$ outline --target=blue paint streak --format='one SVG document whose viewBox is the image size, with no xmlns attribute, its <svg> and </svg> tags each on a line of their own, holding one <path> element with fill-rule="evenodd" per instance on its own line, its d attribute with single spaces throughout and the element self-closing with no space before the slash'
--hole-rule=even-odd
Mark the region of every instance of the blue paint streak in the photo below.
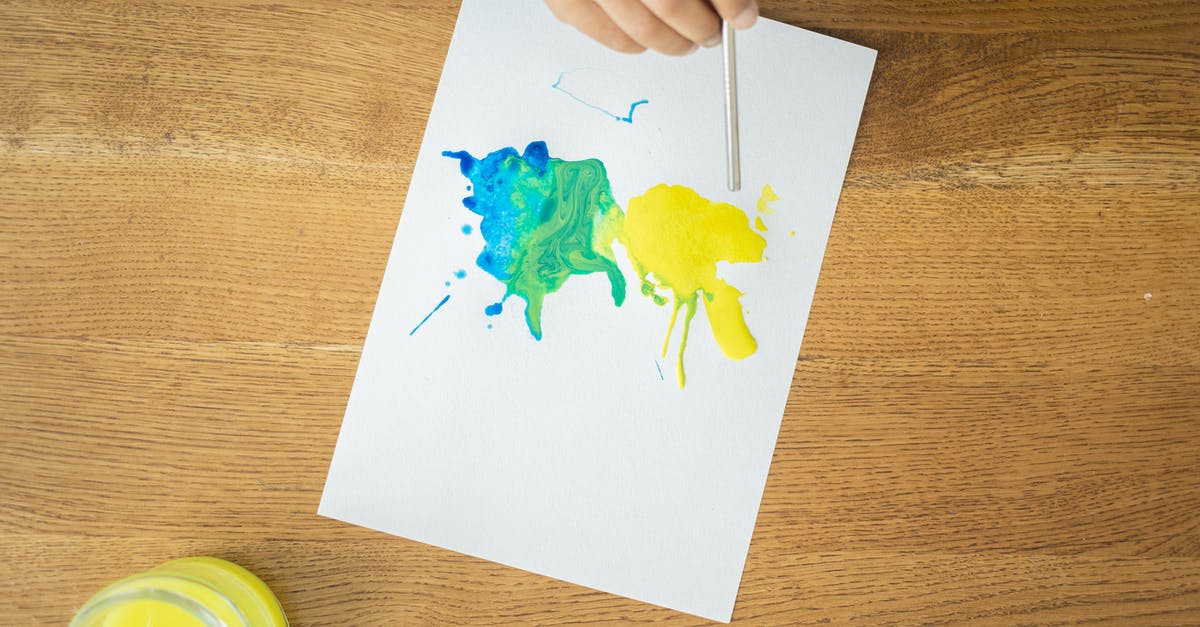
<svg viewBox="0 0 1200 627">
<path fill-rule="evenodd" d="M 630 106 L 628 112 L 625 116 L 619 116 L 603 108 L 588 102 L 582 99 L 570 92 L 560 86 L 562 80 L 566 72 L 560 72 L 558 77 L 551 87 L 565 94 L 574 100 L 592 109 L 599 111 L 617 121 L 632 124 L 633 120 L 634 111 L 638 106 L 649 103 L 649 99 L 644 99 L 633 102 Z"/>
<path fill-rule="evenodd" d="M 427 321 L 450 299 L 450 295 L 448 293 L 416 326 L 411 330 L 409 335 L 412 336 Z"/>
<path fill-rule="evenodd" d="M 664 378 L 663 373 L 659 364 L 657 360 L 655 360 L 656 369 L 658 370 L 659 378 L 660 376 L 660 381 L 664 380 Z"/>
</svg>

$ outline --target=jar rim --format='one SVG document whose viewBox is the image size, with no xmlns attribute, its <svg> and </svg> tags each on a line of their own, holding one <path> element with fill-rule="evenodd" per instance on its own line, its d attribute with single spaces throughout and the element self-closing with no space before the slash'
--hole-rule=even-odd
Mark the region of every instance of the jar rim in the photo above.
<svg viewBox="0 0 1200 627">
<path fill-rule="evenodd" d="M 185 612 L 205 627 L 227 627 L 225 623 L 208 608 L 193 598 L 179 592 L 151 585 L 131 589 L 104 591 L 86 604 L 70 623 L 70 627 L 85 627 L 100 623 L 110 613 L 127 604 L 140 601 L 155 601 L 165 603 Z M 112 588 L 123 588 L 141 577 L 136 577 L 120 581 L 120 585 Z"/>
</svg>

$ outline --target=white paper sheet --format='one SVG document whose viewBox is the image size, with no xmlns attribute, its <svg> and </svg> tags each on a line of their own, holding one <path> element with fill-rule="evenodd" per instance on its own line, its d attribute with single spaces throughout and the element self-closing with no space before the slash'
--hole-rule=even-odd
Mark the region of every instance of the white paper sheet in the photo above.
<svg viewBox="0 0 1200 627">
<path fill-rule="evenodd" d="M 465 1 L 455 30 L 361 359 L 319 510 L 322 515 L 715 620 L 730 619 L 829 232 L 871 73 L 875 51 L 765 19 L 738 37 L 743 190 L 726 192 L 720 49 L 702 50 L 686 58 L 611 53 L 555 20 L 539 2 Z M 758 349 L 742 360 L 728 360 L 715 342 L 702 305 L 694 316 L 685 353 L 686 386 L 680 388 L 674 371 L 682 324 L 677 321 L 665 358 L 662 352 L 673 305 L 658 306 L 640 292 L 640 280 L 620 240 L 611 247 L 628 289 L 622 306 L 614 306 L 610 279 L 602 272 L 571 276 L 543 301 L 540 341 L 532 336 L 520 297 L 508 297 L 499 316 L 484 312 L 505 295 L 505 285 L 475 263 L 484 246 L 479 217 L 462 204 L 470 182 L 444 151 L 467 151 L 478 159 L 509 145 L 520 152 L 531 142 L 544 140 L 552 158 L 601 160 L 614 198 L 620 208 L 659 183 L 685 185 L 709 200 L 731 203 L 767 227 L 763 262 L 718 264 L 717 274 L 744 294 L 739 301 Z M 780 197 L 761 215 L 756 205 L 765 183 Z"/>
</svg>

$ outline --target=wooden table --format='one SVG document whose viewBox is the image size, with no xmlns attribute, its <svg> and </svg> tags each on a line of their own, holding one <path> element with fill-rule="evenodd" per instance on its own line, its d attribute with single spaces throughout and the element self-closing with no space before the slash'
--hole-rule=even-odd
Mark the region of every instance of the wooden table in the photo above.
<svg viewBox="0 0 1200 627">
<path fill-rule="evenodd" d="M 1117 624 L 1200 622 L 1200 2 L 1007 2 L 831 0 L 764 3 L 763 14 L 879 49 L 879 60 L 824 265 L 735 613 L 745 623 L 1052 623 L 1108 619 Z M 637 621 L 697 624 L 698 619 L 317 517 L 319 495 L 455 18 L 456 7 L 431 0 L 396 3 L 246 2 L 145 3 L 11 0 L 0 6 L 0 558 L 0 623 L 59 624 L 105 583 L 171 558 L 201 553 L 229 558 L 254 570 L 277 591 L 295 625 Z"/>
</svg>

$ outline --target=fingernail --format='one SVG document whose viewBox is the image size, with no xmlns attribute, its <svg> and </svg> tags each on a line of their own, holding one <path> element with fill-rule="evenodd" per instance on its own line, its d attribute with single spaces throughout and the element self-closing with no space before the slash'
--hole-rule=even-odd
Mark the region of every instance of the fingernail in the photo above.
<svg viewBox="0 0 1200 627">
<path fill-rule="evenodd" d="M 719 31 L 702 43 L 703 47 L 710 48 L 716 46 L 721 43 L 722 37 Z"/>
<path fill-rule="evenodd" d="M 758 16 L 757 6 L 753 5 L 745 9 L 734 18 L 731 23 L 735 28 L 740 30 L 749 28 L 754 24 Z"/>
<path fill-rule="evenodd" d="M 683 53 L 683 56 L 691 55 L 691 54 L 695 53 L 698 48 L 695 44 L 691 44 L 687 50 Z"/>
</svg>

